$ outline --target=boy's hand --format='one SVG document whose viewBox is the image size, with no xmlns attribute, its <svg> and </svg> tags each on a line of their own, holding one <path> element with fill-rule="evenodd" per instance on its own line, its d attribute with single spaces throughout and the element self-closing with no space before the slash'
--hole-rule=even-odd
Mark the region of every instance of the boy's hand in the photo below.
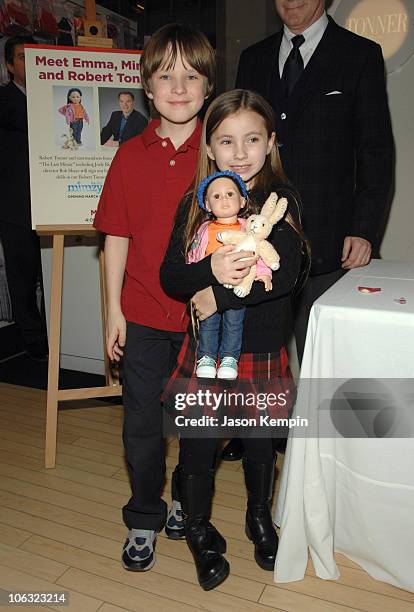
<svg viewBox="0 0 414 612">
<path fill-rule="evenodd" d="M 109 358 L 113 361 L 119 362 L 123 354 L 126 338 L 126 321 L 120 309 L 119 311 L 114 313 L 108 312 L 107 328 L 106 335 L 106 345 Z"/>
<path fill-rule="evenodd" d="M 264 284 L 265 291 L 268 292 L 272 290 L 272 280 L 270 276 L 266 275 L 258 275 L 257 277 L 256 275 L 255 281 L 263 282 Z"/>
</svg>

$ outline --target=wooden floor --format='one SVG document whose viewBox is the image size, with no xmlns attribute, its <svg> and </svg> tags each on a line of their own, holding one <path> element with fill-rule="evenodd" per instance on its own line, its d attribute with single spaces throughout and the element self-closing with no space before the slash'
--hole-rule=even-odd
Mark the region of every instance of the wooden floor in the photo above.
<svg viewBox="0 0 414 612">
<path fill-rule="evenodd" d="M 151 572 L 137 574 L 123 570 L 120 563 L 120 551 L 126 532 L 121 520 L 120 509 L 130 493 L 123 458 L 121 438 L 122 407 L 91 401 L 60 410 L 57 467 L 53 470 L 43 469 L 45 392 L 0 383 L 0 591 L 66 591 L 70 593 L 70 607 L 54 606 L 56 610 L 113 612 L 117 610 L 183 612 L 199 609 L 224 612 L 254 612 L 276 610 L 295 612 L 344 612 L 352 610 L 375 612 L 414 612 L 414 595 L 374 580 L 345 557 L 337 555 L 341 578 L 337 581 L 324 581 L 315 577 L 310 563 L 304 581 L 275 585 L 272 573 L 261 570 L 252 559 L 252 547 L 244 535 L 245 492 L 240 463 L 222 464 L 218 472 L 213 513 L 214 523 L 227 539 L 231 575 L 219 588 L 207 593 L 198 586 L 192 561 L 186 543 L 170 541 L 162 534 L 157 543 L 157 563 Z M 171 473 L 177 459 L 177 442 L 173 441 L 168 445 L 166 500 L 170 501 L 169 493 Z M 17 609 L 0 606 L 1 611 Z"/>
</svg>

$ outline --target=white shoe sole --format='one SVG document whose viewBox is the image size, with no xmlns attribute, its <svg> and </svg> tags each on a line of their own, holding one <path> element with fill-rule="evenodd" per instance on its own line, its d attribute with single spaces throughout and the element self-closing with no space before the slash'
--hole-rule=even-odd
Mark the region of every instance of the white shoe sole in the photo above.
<svg viewBox="0 0 414 612">
<path fill-rule="evenodd" d="M 201 378 L 215 378 L 217 373 L 217 369 L 215 367 L 203 365 L 200 365 L 200 366 L 196 368 L 196 377 Z"/>
<path fill-rule="evenodd" d="M 208 378 L 212 379 L 216 378 L 216 372 L 212 373 L 202 373 L 196 372 L 196 377 L 199 378 Z"/>
<path fill-rule="evenodd" d="M 228 371 L 230 370 L 226 368 L 224 371 L 220 371 L 220 368 L 217 373 L 217 377 L 218 379 L 229 380 L 233 380 L 237 379 L 238 375 L 238 373 L 233 371 Z"/>
</svg>

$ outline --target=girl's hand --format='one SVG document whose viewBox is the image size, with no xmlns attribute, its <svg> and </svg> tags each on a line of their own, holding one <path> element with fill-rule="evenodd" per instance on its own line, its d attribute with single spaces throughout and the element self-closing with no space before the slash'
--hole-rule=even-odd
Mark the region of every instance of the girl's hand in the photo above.
<svg viewBox="0 0 414 612">
<path fill-rule="evenodd" d="M 207 318 L 213 314 L 217 311 L 217 306 L 212 288 L 213 287 L 208 287 L 196 293 L 191 300 L 194 307 L 197 318 L 201 321 Z"/>
<path fill-rule="evenodd" d="M 212 254 L 211 261 L 211 265 L 212 271 L 218 282 L 223 285 L 225 284 L 236 285 L 250 272 L 250 267 L 257 262 L 258 258 L 252 251 L 244 251 L 236 252 L 233 245 L 227 245 L 219 248 Z"/>
<path fill-rule="evenodd" d="M 120 309 L 114 312 L 108 311 L 107 327 L 106 332 L 106 347 L 109 358 L 113 361 L 119 362 L 123 354 L 126 338 L 126 320 Z"/>
</svg>

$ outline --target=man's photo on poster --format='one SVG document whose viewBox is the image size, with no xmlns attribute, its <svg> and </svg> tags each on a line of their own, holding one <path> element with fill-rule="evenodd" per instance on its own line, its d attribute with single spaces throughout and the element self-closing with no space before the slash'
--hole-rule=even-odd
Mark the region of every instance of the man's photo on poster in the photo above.
<svg viewBox="0 0 414 612">
<path fill-rule="evenodd" d="M 99 88 L 100 130 L 100 141 L 102 146 L 116 148 L 131 138 L 138 135 L 144 130 L 148 123 L 148 111 L 146 105 L 144 91 L 140 89 Z"/>
</svg>

